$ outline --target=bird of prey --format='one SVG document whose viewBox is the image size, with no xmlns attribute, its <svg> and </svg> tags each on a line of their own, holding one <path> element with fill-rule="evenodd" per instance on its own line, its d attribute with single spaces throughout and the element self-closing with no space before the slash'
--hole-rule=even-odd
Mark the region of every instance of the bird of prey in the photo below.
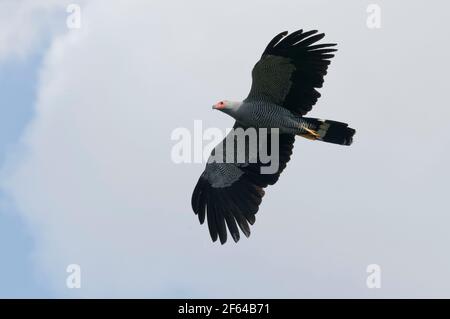
<svg viewBox="0 0 450 319">
<path fill-rule="evenodd" d="M 268 44 L 260 59 L 253 68 L 251 89 L 247 99 L 237 102 L 224 100 L 213 105 L 213 109 L 219 110 L 233 117 L 235 121 L 234 128 L 277 128 L 279 166 L 275 173 L 261 174 L 261 168 L 265 165 L 257 155 L 257 161 L 231 162 L 225 160 L 227 139 L 236 139 L 236 135 L 227 135 L 224 140 L 215 147 L 211 154 L 216 160 L 218 154 L 223 157 L 223 161 L 209 160 L 194 189 L 191 202 L 193 210 L 203 225 L 206 217 L 211 238 L 214 242 L 219 238 L 223 245 L 227 239 L 227 229 L 236 243 L 240 238 L 239 228 L 248 238 L 250 234 L 250 225 L 254 224 L 257 211 L 264 195 L 264 188 L 276 183 L 291 156 L 296 135 L 314 140 L 349 146 L 356 131 L 343 122 L 304 117 L 314 106 L 321 95 L 316 89 L 322 87 L 330 60 L 334 55 L 336 44 L 317 44 L 325 35 L 315 30 L 306 32 L 299 30 L 290 34 L 286 31 L 275 36 Z M 265 139 L 266 147 L 270 152 L 272 140 L 270 136 Z"/>
</svg>

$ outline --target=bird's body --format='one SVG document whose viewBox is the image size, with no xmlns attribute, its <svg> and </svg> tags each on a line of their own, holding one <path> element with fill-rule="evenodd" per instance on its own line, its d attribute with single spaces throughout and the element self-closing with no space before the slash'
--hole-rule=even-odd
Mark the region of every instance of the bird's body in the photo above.
<svg viewBox="0 0 450 319">
<path fill-rule="evenodd" d="M 242 102 L 221 101 L 212 107 L 233 117 L 236 121 L 234 129 L 212 152 L 205 169 L 201 175 L 192 195 L 192 207 L 202 224 L 207 216 L 210 234 L 214 242 L 219 236 L 221 243 L 226 242 L 228 229 L 236 242 L 240 239 L 238 227 L 248 237 L 250 233 L 249 225 L 255 223 L 255 216 L 264 195 L 264 188 L 275 183 L 291 157 L 296 135 L 310 139 L 343 145 L 350 145 L 355 131 L 345 123 L 305 117 L 320 96 L 315 88 L 321 87 L 331 58 L 335 49 L 331 48 L 334 44 L 314 44 L 325 36 L 314 31 L 304 32 L 300 30 L 288 35 L 284 32 L 276 36 L 269 44 L 252 72 L 253 83 L 248 97 Z M 257 141 L 256 152 L 252 152 L 252 145 L 246 144 L 244 149 L 238 149 L 238 141 L 247 139 L 248 129 L 254 129 Z M 264 170 L 268 165 L 262 156 L 267 153 L 276 153 L 278 164 L 275 171 Z M 257 129 L 271 129 L 266 136 Z"/>
<path fill-rule="evenodd" d="M 274 103 L 263 101 L 244 101 L 233 115 L 235 119 L 246 127 L 265 128 L 278 128 L 282 134 L 283 133 L 295 134 L 301 126 L 302 122 L 304 122 L 301 117 L 295 115 L 288 110 Z"/>
</svg>

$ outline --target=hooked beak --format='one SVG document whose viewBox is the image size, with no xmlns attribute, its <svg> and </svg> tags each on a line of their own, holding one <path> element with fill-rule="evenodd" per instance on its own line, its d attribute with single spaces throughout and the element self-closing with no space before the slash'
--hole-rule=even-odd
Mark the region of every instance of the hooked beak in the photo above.
<svg viewBox="0 0 450 319">
<path fill-rule="evenodd" d="M 212 106 L 212 109 L 221 110 L 225 108 L 225 105 L 224 104 L 220 104 L 220 102 L 215 104 Z"/>
</svg>

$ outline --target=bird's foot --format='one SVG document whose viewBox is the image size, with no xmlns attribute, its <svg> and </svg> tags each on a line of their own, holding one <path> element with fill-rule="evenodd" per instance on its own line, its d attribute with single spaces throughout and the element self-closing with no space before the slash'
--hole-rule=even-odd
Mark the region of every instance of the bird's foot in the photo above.
<svg viewBox="0 0 450 319">
<path fill-rule="evenodd" d="M 301 136 L 305 136 L 303 137 L 313 140 L 319 139 L 320 137 L 320 135 L 315 131 L 305 127 L 302 128 L 310 134 L 305 134 Z"/>
</svg>

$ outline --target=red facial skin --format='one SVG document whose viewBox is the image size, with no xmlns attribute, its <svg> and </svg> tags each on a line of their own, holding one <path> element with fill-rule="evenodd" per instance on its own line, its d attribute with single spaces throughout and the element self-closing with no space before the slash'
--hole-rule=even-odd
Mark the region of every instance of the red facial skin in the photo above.
<svg viewBox="0 0 450 319">
<path fill-rule="evenodd" d="M 225 107 L 225 103 L 222 101 L 219 102 L 214 105 L 214 108 L 220 110 L 220 109 L 224 109 Z"/>
</svg>

